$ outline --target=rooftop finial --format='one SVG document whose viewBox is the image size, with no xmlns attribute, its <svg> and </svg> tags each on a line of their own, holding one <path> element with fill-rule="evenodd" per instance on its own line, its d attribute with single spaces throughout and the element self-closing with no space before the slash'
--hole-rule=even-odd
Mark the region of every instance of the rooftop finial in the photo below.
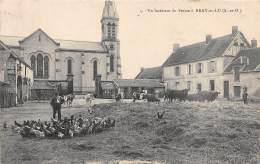
<svg viewBox="0 0 260 164">
<path fill-rule="evenodd" d="M 113 0 L 106 0 L 105 3 L 105 5 L 103 11 L 102 17 L 105 18 L 103 17 L 114 18 L 118 18 L 118 16 L 115 4 Z"/>
</svg>

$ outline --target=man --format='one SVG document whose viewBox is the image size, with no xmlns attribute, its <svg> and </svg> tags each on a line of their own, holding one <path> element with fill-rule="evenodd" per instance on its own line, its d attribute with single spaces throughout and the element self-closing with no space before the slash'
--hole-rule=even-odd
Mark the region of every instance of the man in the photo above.
<svg viewBox="0 0 260 164">
<path fill-rule="evenodd" d="M 62 101 L 61 103 L 61 98 L 57 92 L 56 92 L 54 96 L 51 98 L 51 102 L 50 103 L 53 109 L 53 118 L 56 119 L 56 113 L 58 113 L 58 120 L 61 120 L 61 105 Z"/>
<path fill-rule="evenodd" d="M 244 88 L 243 94 L 243 98 L 244 104 L 248 104 L 248 97 L 247 88 Z"/>
</svg>

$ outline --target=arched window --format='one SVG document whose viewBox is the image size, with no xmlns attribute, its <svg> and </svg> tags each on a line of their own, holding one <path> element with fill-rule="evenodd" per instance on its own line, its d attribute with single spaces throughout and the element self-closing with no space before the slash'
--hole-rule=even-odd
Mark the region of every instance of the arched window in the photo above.
<svg viewBox="0 0 260 164">
<path fill-rule="evenodd" d="M 36 60 L 35 56 L 31 56 L 30 60 L 31 62 L 31 66 L 33 71 L 33 75 L 35 78 L 36 74 Z"/>
<path fill-rule="evenodd" d="M 113 40 L 114 39 L 116 39 L 116 25 L 113 23 L 111 27 L 112 27 L 112 32 L 111 32 Z"/>
<path fill-rule="evenodd" d="M 94 81 L 97 75 L 97 61 L 95 61 L 97 60 L 93 61 L 93 79 Z"/>
<path fill-rule="evenodd" d="M 45 56 L 44 59 L 44 77 L 49 77 L 49 60 L 48 56 Z"/>
<path fill-rule="evenodd" d="M 72 61 L 73 60 L 69 59 L 67 61 L 67 74 L 72 74 Z"/>
<path fill-rule="evenodd" d="M 110 72 L 114 72 L 114 56 L 112 54 L 110 57 Z"/>
<path fill-rule="evenodd" d="M 37 57 L 37 77 L 43 77 L 43 56 L 40 54 L 38 54 Z"/>
<path fill-rule="evenodd" d="M 112 28 L 111 30 L 111 24 L 109 23 L 107 24 L 108 32 L 108 38 L 111 38 L 111 32 Z"/>
</svg>

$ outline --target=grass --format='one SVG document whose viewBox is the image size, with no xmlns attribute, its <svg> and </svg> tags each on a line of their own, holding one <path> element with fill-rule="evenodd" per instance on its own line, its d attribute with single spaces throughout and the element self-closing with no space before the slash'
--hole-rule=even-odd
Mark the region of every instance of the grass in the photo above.
<svg viewBox="0 0 260 164">
<path fill-rule="evenodd" d="M 1 129 L 1 134 L 2 163 L 82 163 L 82 161 L 104 161 L 135 160 L 156 161 L 164 163 L 260 163 L 260 109 L 259 104 L 244 105 L 239 102 L 224 102 L 205 103 L 190 102 L 180 103 L 162 103 L 158 105 L 150 103 L 124 103 L 120 104 L 116 103 L 95 105 L 94 115 L 100 117 L 104 117 L 108 116 L 116 119 L 116 127 L 98 134 L 70 139 L 59 140 L 55 139 L 25 139 L 18 135 L 13 133 L 10 129 L 6 130 Z M 10 126 L 11 120 L 15 119 L 20 120 L 39 117 L 43 120 L 48 118 L 52 111 L 47 111 L 48 105 L 41 105 L 41 109 L 33 111 L 34 105 L 30 106 L 25 109 L 4 110 L 1 114 Z M 67 115 L 73 114 L 78 115 L 89 115 L 83 106 L 73 109 L 65 109 L 63 113 Z M 157 111 L 166 111 L 163 119 L 159 121 L 155 118 Z"/>
</svg>

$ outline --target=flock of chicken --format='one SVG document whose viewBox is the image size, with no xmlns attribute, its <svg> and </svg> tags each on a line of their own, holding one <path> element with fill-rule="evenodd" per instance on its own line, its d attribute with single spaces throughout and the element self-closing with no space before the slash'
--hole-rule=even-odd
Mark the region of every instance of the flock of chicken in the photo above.
<svg viewBox="0 0 260 164">
<path fill-rule="evenodd" d="M 51 119 L 51 121 L 47 121 L 43 122 L 40 120 L 37 121 L 33 120 L 29 120 L 25 121 L 21 124 L 15 121 L 14 125 L 15 123 L 14 130 L 18 133 L 23 137 L 40 138 L 71 138 L 75 136 L 84 136 L 84 135 L 96 133 L 104 131 L 106 129 L 110 128 L 115 127 L 115 119 L 110 118 L 108 117 L 104 118 L 94 117 L 89 117 L 83 118 L 80 114 L 78 118 L 76 118 L 73 115 L 69 118 L 65 117 L 65 118 L 59 121 L 54 119 Z"/>
</svg>

